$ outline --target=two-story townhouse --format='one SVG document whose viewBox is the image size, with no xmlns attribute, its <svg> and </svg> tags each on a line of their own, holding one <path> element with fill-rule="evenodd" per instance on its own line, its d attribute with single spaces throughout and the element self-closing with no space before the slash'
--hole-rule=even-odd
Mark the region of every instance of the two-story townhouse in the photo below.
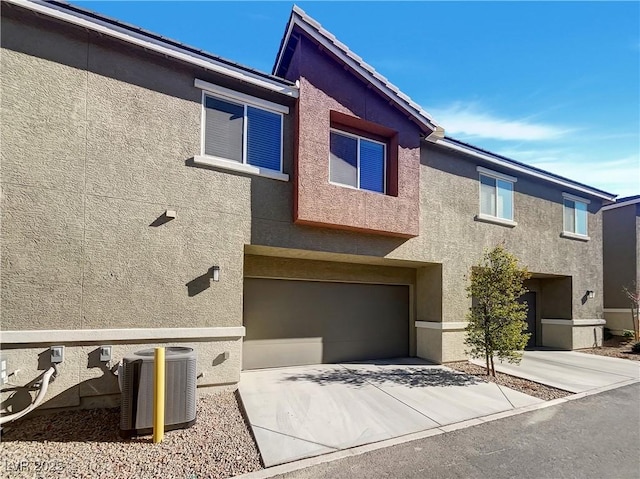
<svg viewBox="0 0 640 479">
<path fill-rule="evenodd" d="M 122 356 L 146 345 L 187 344 L 197 349 L 200 391 L 236 387 L 242 369 L 408 356 L 443 362 L 464 359 L 464 319 L 470 303 L 465 291 L 469 269 L 480 260 L 484 249 L 502 242 L 535 274 L 528 284 L 531 344 L 572 350 L 600 343 L 602 334 L 602 206 L 615 196 L 449 138 L 433 118 L 300 9 L 294 7 L 271 75 L 265 74 L 73 6 L 38 1 L 8 0 L 2 2 L 2 349 L 10 370 L 19 368 L 26 384 L 48 366 L 50 345 L 65 345 L 65 357 L 44 407 L 105 405 L 118 400 L 118 385 L 111 369 Z M 99 361 L 99 347 L 112 344 L 114 362 Z"/>
<path fill-rule="evenodd" d="M 621 335 L 624 330 L 633 330 L 633 323 L 631 307 L 631 301 L 625 291 L 632 292 L 640 287 L 640 195 L 617 199 L 616 203 L 602 207 L 603 237 L 603 256 L 604 316 L 608 327 L 614 335 Z"/>
</svg>

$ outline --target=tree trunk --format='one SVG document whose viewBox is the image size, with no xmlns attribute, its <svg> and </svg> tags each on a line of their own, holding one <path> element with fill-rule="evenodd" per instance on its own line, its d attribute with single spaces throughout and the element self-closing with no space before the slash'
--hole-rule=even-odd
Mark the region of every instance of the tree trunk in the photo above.
<svg viewBox="0 0 640 479">
<path fill-rule="evenodd" d="M 496 375 L 495 370 L 494 359 L 492 354 L 490 358 L 491 364 L 491 368 L 492 376 L 495 377 Z"/>
<path fill-rule="evenodd" d="M 485 317 L 484 321 L 485 333 L 484 341 L 485 349 L 486 371 L 486 375 L 490 375 L 490 359 L 489 359 L 491 355 L 490 346 L 489 323 L 486 316 L 486 306 L 485 308 Z"/>
<path fill-rule="evenodd" d="M 490 373 L 490 367 L 489 352 L 487 347 L 485 347 L 485 351 L 486 369 L 486 375 L 489 375 Z"/>
</svg>

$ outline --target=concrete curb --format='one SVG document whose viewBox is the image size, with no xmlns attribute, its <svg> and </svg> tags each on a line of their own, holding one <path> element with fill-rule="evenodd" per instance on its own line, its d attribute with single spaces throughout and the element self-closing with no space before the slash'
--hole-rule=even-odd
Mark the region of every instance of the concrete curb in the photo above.
<svg viewBox="0 0 640 479">
<path fill-rule="evenodd" d="M 434 428 L 390 439 L 304 459 L 237 476 L 236 479 L 266 479 L 320 464 L 334 461 L 417 440 L 435 436 L 501 419 L 558 405 L 571 401 L 633 384 L 640 383 L 640 379 L 630 379 L 624 381 L 578 393 L 565 397 L 501 412 L 460 422 Z"/>
</svg>

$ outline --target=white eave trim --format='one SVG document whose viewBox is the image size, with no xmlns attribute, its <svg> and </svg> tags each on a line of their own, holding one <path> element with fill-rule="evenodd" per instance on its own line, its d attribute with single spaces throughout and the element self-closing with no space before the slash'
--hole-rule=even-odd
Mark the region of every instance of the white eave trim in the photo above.
<svg viewBox="0 0 640 479">
<path fill-rule="evenodd" d="M 597 326 L 606 324 L 606 320 L 602 319 L 572 319 L 574 320 L 566 319 L 546 319 L 544 318 L 540 320 L 542 324 L 556 325 L 569 326 Z"/>
<path fill-rule="evenodd" d="M 259 98 L 233 90 L 198 79 L 194 79 L 194 87 L 195 87 L 218 96 L 248 104 L 264 109 L 284 114 L 288 114 L 290 109 L 286 106 Z"/>
<path fill-rule="evenodd" d="M 582 197 L 563 192 L 562 194 L 563 198 L 578 202 L 581 202 L 586 204 L 590 204 L 590 200 L 587 199 Z"/>
<path fill-rule="evenodd" d="M 481 174 L 495 178 L 500 179 L 514 183 L 517 182 L 517 178 L 512 176 L 508 175 L 492 170 L 485 168 L 481 166 L 477 166 L 476 170 Z"/>
<path fill-rule="evenodd" d="M 508 162 L 494 156 L 476 151 L 470 148 L 450 142 L 446 139 L 436 140 L 435 144 L 441 145 L 447 148 L 467 154 L 483 160 L 506 169 L 531 176 L 575 190 L 583 192 L 595 197 L 611 201 L 615 200 L 616 195 L 610 195 L 567 181 L 555 177 L 550 175 Z"/>
<path fill-rule="evenodd" d="M 415 321 L 415 328 L 434 329 L 443 331 L 464 330 L 468 323 L 466 322 L 443 322 L 421 321 Z"/>
<path fill-rule="evenodd" d="M 0 344 L 7 344 L 67 343 L 95 343 L 115 341 L 125 341 L 134 343 L 140 341 L 153 341 L 164 342 L 178 340 L 197 340 L 227 338 L 239 338 L 245 336 L 245 326 L 235 327 L 181 328 L 119 329 L 56 330 L 40 330 L 4 331 L 0 332 Z"/>
<path fill-rule="evenodd" d="M 287 45 L 294 25 L 296 25 L 319 43 L 327 50 L 341 59 L 351 68 L 390 98 L 419 123 L 432 131 L 443 129 L 418 105 L 413 102 L 410 98 L 389 82 L 371 67 L 328 32 L 318 23 L 313 21 L 313 25 L 310 24 L 312 20 L 298 7 L 294 5 L 292 18 L 280 51 L 278 57 L 274 72 L 280 67 L 283 52 Z M 335 43 L 327 39 L 325 35 L 335 38 Z"/>
<path fill-rule="evenodd" d="M 636 199 L 624 201 L 605 206 L 601 208 L 603 212 L 604 211 L 619 208 L 640 203 L 640 198 L 636 198 Z"/>
<path fill-rule="evenodd" d="M 298 98 L 299 92 L 298 87 L 289 85 L 231 66 L 180 48 L 119 27 L 97 19 L 91 18 L 77 12 L 71 13 L 60 9 L 53 5 L 46 5 L 25 0 L 6 0 L 7 2 L 35 12 L 73 24 L 141 47 L 203 68 L 272 91 L 294 98 Z"/>
<path fill-rule="evenodd" d="M 603 312 L 608 313 L 631 313 L 631 308 L 603 308 Z"/>
</svg>

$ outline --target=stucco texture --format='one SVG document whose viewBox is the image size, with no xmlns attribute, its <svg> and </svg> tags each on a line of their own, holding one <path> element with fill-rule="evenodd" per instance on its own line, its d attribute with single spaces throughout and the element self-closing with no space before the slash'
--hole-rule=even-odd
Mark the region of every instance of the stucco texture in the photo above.
<svg viewBox="0 0 640 479">
<path fill-rule="evenodd" d="M 229 81 L 181 66 L 105 38 L 3 6 L 2 25 L 1 217 L 0 224 L 2 279 L 1 326 L 3 330 L 53 330 L 238 326 L 242 325 L 243 244 L 250 242 L 252 185 L 250 177 L 190 167 L 187 160 L 200 152 L 201 91 L 193 87 L 195 76 L 230 87 Z M 118 389 L 115 377 L 94 359 L 99 344 L 66 344 L 65 360 L 42 408 L 117 404 Z M 204 388 L 238 383 L 241 366 L 241 338 L 196 342 L 201 377 L 197 383 Z M 34 380 L 49 366 L 49 344 L 5 344 L 1 344 L 11 371 L 21 369 L 12 382 L 20 387 Z M 3 394 L 3 407 L 19 411 L 30 399 L 29 393 L 19 387 L 16 394 Z M 114 343 L 114 361 L 149 343 Z M 220 282 L 211 282 L 210 267 L 220 266 Z M 163 216 L 167 209 L 178 212 L 174 220 Z M 227 350 L 231 356 L 223 362 L 218 356 Z M 274 210 L 281 220 L 290 216 Z M 162 345 L 175 344 L 168 338 Z"/>
<path fill-rule="evenodd" d="M 188 167 L 185 161 L 200 152 L 200 90 L 193 87 L 194 71 L 77 30 L 10 13 L 2 17 L 2 111 L 4 120 L 2 124 L 2 328 L 6 330 L 91 328 L 232 326 L 241 325 L 243 262 L 243 246 L 250 238 L 251 180 L 244 176 Z M 212 265 L 221 267 L 221 281 L 215 284 L 206 279 Z M 178 212 L 174 220 L 163 218 L 167 208 Z"/>
<path fill-rule="evenodd" d="M 624 288 L 633 289 L 633 283 L 640 284 L 640 205 L 632 204 L 602 212 L 603 219 L 604 291 L 604 308 L 630 308 L 630 303 L 624 292 Z"/>
<path fill-rule="evenodd" d="M 105 407 L 119 404 L 120 392 L 116 375 L 118 362 L 124 357 L 138 350 L 163 346 L 183 346 L 195 348 L 197 357 L 198 388 L 203 391 L 209 390 L 211 386 L 234 385 L 240 380 L 242 338 L 226 338 L 220 340 L 189 342 L 141 343 L 132 342 L 112 344 L 112 360 L 109 364 L 99 361 L 99 343 L 65 344 L 64 361 L 57 366 L 58 374 L 50 384 L 47 394 L 40 409 L 67 407 Z M 10 371 L 20 369 L 17 378 L 13 378 L 12 382 L 24 383 L 25 387 L 12 388 L 1 394 L 2 410 L 20 411 L 30 403 L 35 395 L 28 385 L 50 367 L 50 352 L 48 344 L 38 344 L 7 348 L 3 346 L 3 353 Z M 224 359 L 224 352 L 230 353 L 228 359 Z"/>
<path fill-rule="evenodd" d="M 606 321 L 606 327 L 610 329 L 612 334 L 619 336 L 622 336 L 624 330 L 633 330 L 633 317 L 630 308 L 626 310 L 622 308 L 618 311 L 604 311 L 604 318 Z"/>
<path fill-rule="evenodd" d="M 417 236 L 420 217 L 419 192 L 419 128 L 386 102 L 377 92 L 365 88 L 362 83 L 304 37 L 300 42 L 296 53 L 300 78 L 300 95 L 298 110 L 297 193 L 297 202 L 294 220 L 298 223 L 365 231 L 408 237 Z M 398 149 L 388 159 L 388 168 L 397 169 L 397 194 L 380 194 L 344 187 L 329 183 L 329 135 L 332 111 L 341 113 L 351 118 L 363 120 L 380 125 L 394 132 L 395 141 L 388 143 L 388 149 Z M 397 166 L 391 160 L 397 152 Z"/>
</svg>

